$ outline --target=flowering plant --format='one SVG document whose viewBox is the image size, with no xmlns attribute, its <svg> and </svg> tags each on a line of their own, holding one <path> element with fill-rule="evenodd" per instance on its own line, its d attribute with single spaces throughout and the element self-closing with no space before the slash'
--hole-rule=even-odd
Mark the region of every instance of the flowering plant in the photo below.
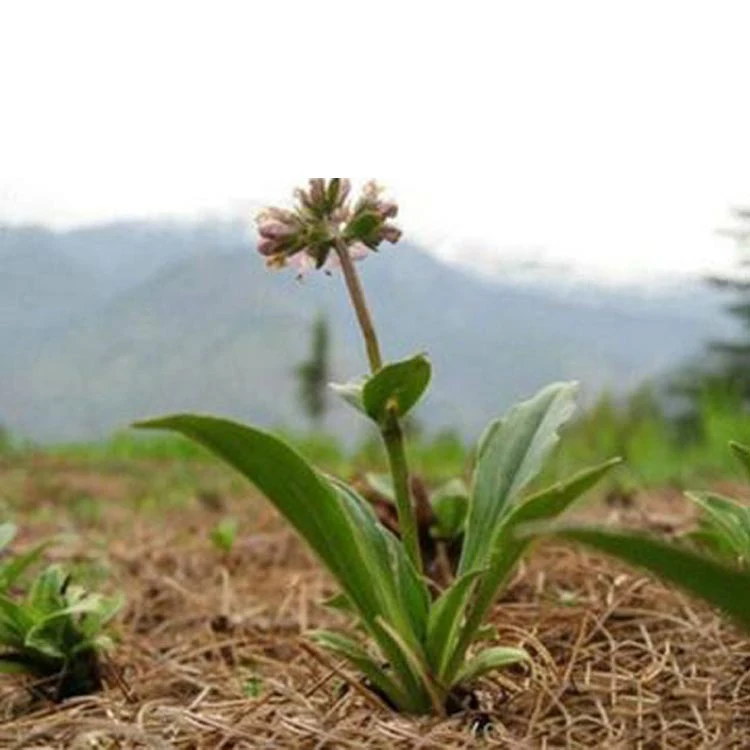
<svg viewBox="0 0 750 750">
<path fill-rule="evenodd" d="M 380 524 L 370 504 L 348 485 L 315 469 L 288 445 L 268 433 L 224 419 L 183 414 L 142 422 L 139 427 L 174 430 L 203 444 L 252 481 L 307 542 L 340 586 L 340 594 L 329 603 L 353 615 L 370 640 L 364 642 L 339 632 L 317 631 L 310 634 L 318 643 L 345 658 L 365 675 L 374 691 L 390 705 L 405 712 L 446 714 L 456 704 L 461 688 L 489 671 L 529 659 L 522 649 L 488 645 L 497 635 L 486 622 L 493 605 L 530 542 L 516 535 L 522 525 L 556 518 L 618 462 L 613 459 L 528 497 L 527 490 L 558 440 L 558 430 L 573 414 L 576 383 L 552 384 L 490 424 L 478 444 L 476 465 L 462 529 L 463 545 L 455 579 L 443 590 L 434 590 L 424 574 L 402 422 L 426 391 L 431 377 L 431 364 L 424 354 L 386 364 L 353 260 L 377 250 L 384 241 L 396 242 L 402 233 L 390 222 L 399 213 L 395 203 L 383 199 L 381 188 L 370 182 L 355 201 L 350 202 L 351 182 L 342 178 L 313 178 L 307 190 L 298 190 L 294 209 L 269 208 L 260 213 L 258 250 L 273 268 L 293 267 L 299 271 L 340 267 L 365 344 L 371 373 L 350 383 L 334 386 L 335 392 L 377 426 L 389 459 L 390 484 L 398 515 L 398 536 Z"/>
</svg>

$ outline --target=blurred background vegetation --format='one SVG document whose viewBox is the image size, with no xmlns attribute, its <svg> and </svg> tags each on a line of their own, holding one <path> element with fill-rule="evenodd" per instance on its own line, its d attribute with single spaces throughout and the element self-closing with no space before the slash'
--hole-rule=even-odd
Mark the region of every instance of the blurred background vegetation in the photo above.
<svg viewBox="0 0 750 750">
<path fill-rule="evenodd" d="M 706 279 L 703 285 L 726 302 L 724 316 L 727 326 L 711 328 L 722 335 L 706 335 L 702 350 L 658 372 L 656 377 L 640 379 L 641 387 L 600 391 L 568 429 L 549 475 L 568 472 L 617 454 L 625 459 L 625 465 L 614 480 L 621 490 L 669 484 L 680 486 L 697 480 L 733 476 L 736 471 L 726 445 L 731 439 L 750 444 L 750 273 L 750 208 L 735 208 L 732 227 L 722 230 L 738 247 L 737 273 Z M 336 405 L 326 386 L 351 358 L 336 351 L 331 314 L 322 305 L 312 323 L 296 324 L 279 351 L 285 351 L 293 338 L 296 351 L 308 351 L 297 367 L 284 366 L 293 385 L 278 396 L 273 385 L 280 377 L 269 369 L 267 382 L 249 392 L 264 403 L 290 402 L 283 412 L 268 410 L 266 423 L 281 416 L 275 427 L 313 462 L 336 474 L 348 476 L 385 469 L 385 461 L 376 434 L 337 430 Z M 469 420 L 457 419 L 449 429 L 424 424 L 419 413 L 408 422 L 414 471 L 434 482 L 471 472 L 473 444 L 465 425 L 490 417 L 481 406 L 480 382 L 494 378 L 496 360 L 488 355 L 487 366 L 470 377 L 464 372 L 449 372 L 455 400 L 464 394 L 468 409 L 476 411 Z M 191 443 L 172 437 L 143 437 L 128 431 L 116 431 L 110 438 L 35 442 L 0 424 L 0 456 L 45 454 L 95 462 L 118 462 L 134 460 L 173 461 L 211 461 L 206 453 Z M 462 345 L 460 331 L 468 322 L 462 318 L 439 339 L 452 338 L 451 351 L 477 345 L 475 330 Z M 451 281 L 451 274 L 429 261 L 425 304 L 429 296 L 427 286 L 434 284 L 436 289 Z M 464 309 L 487 289 L 460 275 L 456 289 L 468 284 L 467 299 L 453 300 Z M 181 261 L 167 276 L 183 273 L 185 264 L 205 264 L 205 258 L 190 256 L 193 260 Z M 217 237 L 199 233 L 188 235 L 196 247 Z M 543 328 L 554 310 L 543 309 L 538 312 L 538 327 Z M 284 416 L 293 411 L 306 415 L 292 426 Z M 674 320 L 658 334 L 666 341 L 669 330 L 678 331 Z M 180 258 L 181 248 L 167 243 L 171 259 Z M 27 235 L 10 235 L 25 252 Z M 520 370 L 512 372 L 516 385 L 529 379 Z M 258 341 L 268 351 L 273 339 L 270 333 Z M 298 298 L 305 303 L 322 299 L 318 293 Z M 610 337 L 628 336 L 616 326 L 609 333 Z M 507 354 L 510 362 L 521 357 L 512 348 Z M 144 236 L 146 245 L 165 236 Z M 645 330 L 655 322 L 646 318 L 639 330 Z M 376 286 L 395 281 L 375 278 Z M 127 359 L 116 360 L 129 372 Z M 237 332 L 254 324 L 247 319 Z M 557 341 L 556 356 L 566 341 Z M 417 254 L 411 261 L 428 262 Z M 497 286 L 491 298 L 504 291 Z"/>
</svg>

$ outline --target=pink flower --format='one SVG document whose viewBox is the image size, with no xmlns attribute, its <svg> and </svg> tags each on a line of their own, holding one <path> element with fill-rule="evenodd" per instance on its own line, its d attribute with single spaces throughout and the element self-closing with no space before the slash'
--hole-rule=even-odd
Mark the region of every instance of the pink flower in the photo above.
<svg viewBox="0 0 750 750">
<path fill-rule="evenodd" d="M 330 271 L 340 265 L 336 254 L 346 247 L 352 259 L 361 260 L 385 241 L 396 243 L 401 235 L 400 229 L 387 222 L 398 214 L 398 205 L 391 201 L 381 200 L 382 189 L 374 182 L 367 183 L 353 206 L 348 202 L 352 185 L 348 178 L 311 178 L 307 189 L 297 189 L 294 193 L 297 205 L 293 210 L 271 207 L 263 210 L 256 219 L 260 238 L 256 248 L 267 260 L 267 265 L 274 268 L 293 266 L 301 275 L 314 268 Z"/>
</svg>

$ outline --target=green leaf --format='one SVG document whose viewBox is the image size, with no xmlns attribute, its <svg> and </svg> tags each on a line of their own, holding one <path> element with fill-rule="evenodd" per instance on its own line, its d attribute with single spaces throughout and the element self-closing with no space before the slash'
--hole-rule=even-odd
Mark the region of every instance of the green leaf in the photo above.
<svg viewBox="0 0 750 750">
<path fill-rule="evenodd" d="M 453 652 L 454 646 L 462 625 L 466 606 L 479 578 L 483 571 L 473 571 L 458 578 L 431 606 L 427 632 L 426 649 L 428 660 L 438 679 L 442 679 Z"/>
<path fill-rule="evenodd" d="M 750 631 L 750 573 L 739 571 L 683 548 L 636 533 L 606 531 L 588 527 L 573 527 L 553 531 L 553 536 L 578 542 L 643 569 L 691 593 L 726 613 L 747 631 Z"/>
<path fill-rule="evenodd" d="M 495 547 L 496 535 L 502 516 L 541 469 L 546 458 L 559 439 L 558 430 L 571 416 L 575 407 L 574 398 L 577 388 L 575 382 L 550 385 L 531 399 L 516 406 L 504 417 L 486 431 L 479 453 L 479 458 L 475 473 L 459 574 L 486 566 Z"/>
<path fill-rule="evenodd" d="M 197 441 L 214 452 L 256 485 L 307 542 L 338 581 L 344 593 L 360 614 L 363 624 L 374 638 L 401 681 L 404 692 L 418 696 L 425 694 L 420 676 L 414 671 L 398 642 L 393 638 L 388 629 L 395 630 L 399 639 L 419 653 L 420 645 L 396 575 L 392 553 L 405 554 L 401 545 L 389 546 L 387 532 L 379 523 L 371 506 L 345 485 L 327 479 L 317 472 L 289 446 L 267 433 L 223 419 L 190 415 L 176 415 L 136 425 L 151 429 L 171 429 Z"/>
<path fill-rule="evenodd" d="M 531 662 L 528 653 L 521 649 L 506 647 L 492 647 L 484 650 L 464 664 L 457 677 L 457 683 L 467 683 L 492 671 L 522 662 Z"/>
<path fill-rule="evenodd" d="M 389 551 L 395 571 L 398 593 L 400 597 L 402 609 L 408 615 L 412 631 L 416 636 L 417 643 L 421 645 L 424 641 L 427 630 L 431 598 L 426 582 L 419 574 L 408 556 L 402 543 L 393 536 L 390 532 L 386 532 Z"/>
<path fill-rule="evenodd" d="M 381 610 L 373 586 L 373 572 L 368 570 L 358 536 L 352 526 L 350 514 L 331 485 L 322 477 L 297 453 L 283 442 L 264 432 L 223 419 L 190 415 L 177 415 L 138 424 L 137 428 L 174 430 L 207 447 L 246 477 L 264 494 L 307 542 L 342 585 L 344 591 L 366 617 L 374 618 Z"/>
<path fill-rule="evenodd" d="M 436 520 L 434 532 L 437 537 L 445 539 L 451 539 L 459 535 L 463 529 L 468 511 L 469 499 L 470 492 L 464 481 L 460 479 L 453 479 L 436 490 L 430 497 L 430 501 Z"/>
<path fill-rule="evenodd" d="M 371 505 L 346 484 L 334 478 L 330 478 L 331 483 L 351 513 L 353 534 L 359 539 L 359 546 L 367 556 L 365 564 L 370 585 L 377 593 L 380 606 L 380 616 L 396 627 L 412 648 L 420 649 L 421 635 L 425 632 L 429 602 L 429 592 L 425 584 L 409 561 L 403 546 L 378 520 Z"/>
<path fill-rule="evenodd" d="M 386 365 L 365 382 L 362 393 L 362 399 L 366 413 L 378 423 L 383 423 L 388 414 L 388 409 L 392 405 L 399 417 L 405 416 L 419 400 L 428 386 L 431 375 L 431 365 L 425 355 L 421 354 L 406 360 Z"/>
<path fill-rule="evenodd" d="M 410 698 L 373 658 L 355 641 L 335 632 L 323 630 L 315 630 L 306 635 L 327 650 L 344 658 L 350 662 L 368 678 L 372 684 L 384 693 L 391 701 L 395 705 L 402 707 L 411 707 L 411 711 L 416 711 L 418 707 Z"/>
<path fill-rule="evenodd" d="M 25 571 L 35 563 L 40 558 L 43 551 L 50 545 L 46 542 L 39 545 L 26 553 L 17 555 L 11 558 L 4 566 L 0 566 L 0 592 L 5 591 L 15 584 Z"/>
<path fill-rule="evenodd" d="M 420 679 L 420 686 L 425 692 L 434 713 L 442 714 L 444 710 L 445 692 L 441 685 L 437 684 L 422 652 L 412 649 L 411 645 L 405 642 L 401 634 L 387 622 L 381 620 L 379 623 L 384 630 L 400 648 L 410 668 Z M 427 707 L 425 704 L 422 712 L 426 712 Z"/>
<path fill-rule="evenodd" d="M 66 579 L 65 573 L 59 565 L 51 565 L 46 569 L 34 580 L 27 597 L 27 606 L 43 617 L 63 606 L 62 592 Z"/>
<path fill-rule="evenodd" d="M 24 634 L 36 624 L 36 619 L 31 611 L 27 607 L 20 605 L 4 596 L 0 595 L 0 623 L 15 635 L 19 636 L 22 640 Z"/>
<path fill-rule="evenodd" d="M 749 479 L 750 477 L 750 448 L 747 447 L 739 443 L 732 441 L 734 442 L 730 442 L 730 448 L 741 463 Z"/>
<path fill-rule="evenodd" d="M 449 679 L 456 674 L 469 646 L 476 638 L 476 633 L 504 584 L 527 549 L 532 540 L 529 536 L 521 537 L 517 533 L 522 526 L 557 518 L 613 468 L 621 462 L 618 457 L 596 466 L 583 470 L 565 482 L 561 482 L 543 490 L 512 507 L 505 517 L 501 520 L 488 570 L 482 579 L 468 620 L 462 633 L 460 643 L 455 649 L 446 673 Z"/>
<path fill-rule="evenodd" d="M 343 384 L 329 383 L 329 388 L 347 403 L 361 413 L 366 414 L 365 408 L 363 404 L 363 389 L 366 378 L 361 378 Z"/>
<path fill-rule="evenodd" d="M 356 615 L 358 614 L 356 609 L 345 595 L 340 592 L 321 602 L 322 606 L 351 615 L 352 614 Z"/>
<path fill-rule="evenodd" d="M 745 507 L 738 501 L 712 493 L 686 493 L 686 497 L 701 509 L 704 515 L 701 519 L 705 531 L 710 530 L 717 538 L 717 546 L 721 549 L 731 549 L 736 563 L 736 558 L 747 558 L 750 551 L 750 528 Z"/>
<path fill-rule="evenodd" d="M 530 543 L 529 538 L 518 538 L 517 531 L 524 525 L 554 519 L 570 508 L 573 503 L 592 488 L 613 468 L 621 463 L 621 459 L 615 458 L 581 471 L 565 482 L 560 482 L 529 497 L 512 508 L 502 520 L 487 575 L 482 582 L 482 589 L 491 592 L 488 597 L 492 599 L 499 588 L 509 577 Z"/>
</svg>

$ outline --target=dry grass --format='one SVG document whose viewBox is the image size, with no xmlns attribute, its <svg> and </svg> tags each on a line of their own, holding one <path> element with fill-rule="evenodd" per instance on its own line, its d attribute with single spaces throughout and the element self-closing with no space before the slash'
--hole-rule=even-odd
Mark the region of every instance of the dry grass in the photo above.
<svg viewBox="0 0 750 750">
<path fill-rule="evenodd" d="M 332 591 L 328 579 L 304 548 L 258 500 L 250 497 L 222 497 L 222 502 L 239 517 L 251 506 L 258 509 L 231 555 L 221 556 L 206 540 L 218 514 L 204 502 L 194 502 L 159 513 L 135 514 L 124 502 L 129 480 L 55 468 L 59 484 L 69 479 L 97 490 L 105 500 L 103 516 L 57 551 L 61 557 L 82 560 L 92 557 L 90 539 L 106 535 L 111 587 L 125 589 L 130 603 L 119 623 L 120 645 L 113 654 L 105 693 L 55 706 L 31 703 L 28 691 L 14 678 L 0 681 L 0 747 L 7 748 L 425 748 L 693 748 L 750 747 L 750 642 L 704 607 L 604 559 L 559 546 L 541 547 L 517 576 L 494 615 L 504 644 L 525 646 L 534 655 L 534 670 L 512 669 L 477 685 L 480 708 L 445 721 L 398 716 L 379 706 L 349 669 L 312 649 L 301 636 L 308 627 L 339 625 L 338 616 L 318 605 Z M 617 510 L 633 523 L 682 524 L 684 505 L 663 495 L 644 507 Z M 38 492 L 27 511 L 31 536 L 69 527 L 59 506 L 57 522 L 47 513 L 28 515 L 47 502 Z M 33 472 L 20 485 L 31 499 Z M 11 474 L 0 473 L 0 489 Z"/>
</svg>

